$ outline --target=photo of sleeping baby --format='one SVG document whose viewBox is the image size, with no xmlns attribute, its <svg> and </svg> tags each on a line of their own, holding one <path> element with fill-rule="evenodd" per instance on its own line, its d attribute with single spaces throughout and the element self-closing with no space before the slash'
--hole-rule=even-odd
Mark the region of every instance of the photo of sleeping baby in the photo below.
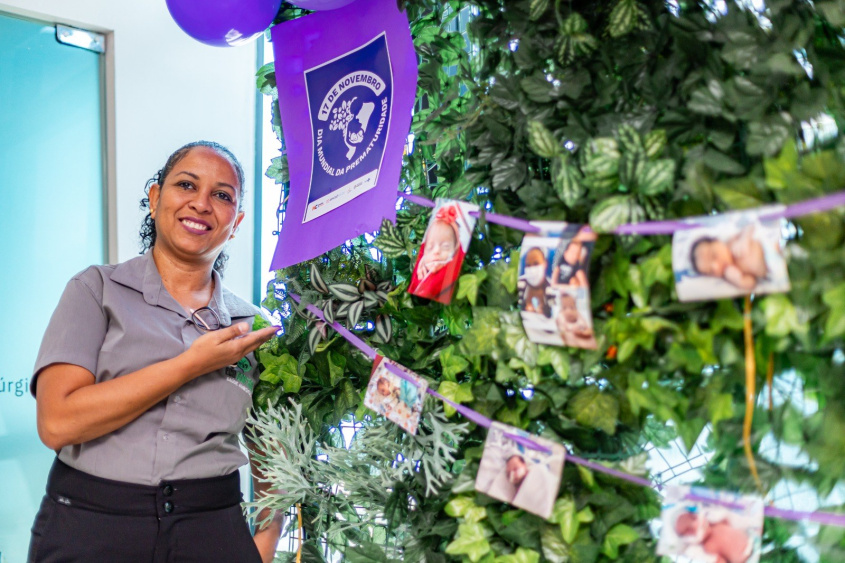
<svg viewBox="0 0 845 563">
<path fill-rule="evenodd" d="M 559 222 L 534 222 L 543 232 L 536 235 L 526 235 L 523 241 L 520 258 L 518 285 L 519 305 L 524 328 L 530 340 L 542 344 L 592 349 L 597 347 L 593 327 L 589 286 L 589 264 L 596 236 L 587 226 Z"/>
<path fill-rule="evenodd" d="M 408 289 L 409 293 L 446 304 L 450 303 L 456 282 L 460 274 L 461 267 L 472 237 L 472 232 L 477 220 L 469 214 L 478 210 L 478 206 L 463 202 L 438 199 L 424 236 Z"/>
<path fill-rule="evenodd" d="M 749 212 L 733 212 L 714 217 L 695 218 L 688 220 L 702 226 L 676 231 L 673 238 L 672 259 L 678 297 L 680 301 L 693 301 L 726 298 L 755 293 L 775 293 L 789 291 L 790 285 L 786 264 L 781 248 L 781 220 L 760 221 L 760 209 Z M 762 213 L 770 213 L 775 207 L 762 208 Z"/>
<path fill-rule="evenodd" d="M 395 423 L 411 434 L 416 434 L 423 406 L 424 399 L 428 385 L 425 379 L 417 376 L 416 384 L 400 377 L 387 369 L 388 361 L 381 356 L 377 356 L 374 365 L 370 381 L 367 388 L 364 400 L 365 406 Z"/>
<path fill-rule="evenodd" d="M 530 434 L 495 421 L 489 430 L 475 483 L 475 489 L 491 497 L 508 503 L 544 518 L 550 518 L 559 488 L 565 456 L 565 448 L 560 444 Z M 516 435 L 527 438 L 549 449 L 551 452 L 543 452 L 517 442 L 505 435 Z"/>
<path fill-rule="evenodd" d="M 722 491 L 718 492 L 684 486 L 666 487 L 664 503 L 661 515 L 661 528 L 657 551 L 659 555 L 684 557 L 691 561 L 709 563 L 757 563 L 760 557 L 763 522 L 763 500 L 757 497 L 742 496 Z M 691 493 L 697 496 L 695 500 L 686 498 Z M 718 502 L 708 502 L 704 499 L 711 499 Z"/>
</svg>

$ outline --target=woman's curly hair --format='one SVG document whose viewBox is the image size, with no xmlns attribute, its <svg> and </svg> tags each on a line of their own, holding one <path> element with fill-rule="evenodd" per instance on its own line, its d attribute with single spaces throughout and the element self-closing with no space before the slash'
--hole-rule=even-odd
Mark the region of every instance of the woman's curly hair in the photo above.
<svg viewBox="0 0 845 563">
<path fill-rule="evenodd" d="M 242 207 L 244 195 L 244 172 L 240 163 L 231 151 L 219 143 L 201 140 L 186 144 L 171 154 L 163 167 L 159 170 L 147 181 L 144 191 L 145 197 L 141 199 L 140 206 L 142 210 L 146 210 L 147 213 L 143 220 L 139 233 L 141 245 L 141 254 L 149 250 L 156 244 L 156 228 L 150 212 L 149 191 L 153 184 L 163 185 L 167 177 L 172 170 L 193 148 L 200 147 L 210 148 L 228 161 L 234 168 L 238 179 L 239 187 L 238 210 L 242 212 Z M 213 268 L 222 274 L 229 256 L 221 251 L 214 263 Z"/>
</svg>

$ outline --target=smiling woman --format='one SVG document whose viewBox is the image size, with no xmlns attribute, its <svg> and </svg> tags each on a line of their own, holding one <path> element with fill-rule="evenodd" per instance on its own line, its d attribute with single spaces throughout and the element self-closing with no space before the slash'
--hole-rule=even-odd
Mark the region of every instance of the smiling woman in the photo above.
<svg viewBox="0 0 845 563">
<path fill-rule="evenodd" d="M 244 172 L 237 158 L 224 146 L 214 142 L 204 141 L 197 141 L 183 146 L 174 152 L 167 160 L 164 166 L 149 180 L 145 189 L 146 195 L 141 201 L 141 208 L 149 211 L 143 221 L 140 233 L 142 247 L 145 252 L 156 244 L 157 236 L 151 201 L 150 193 L 154 186 L 162 185 L 164 181 L 193 149 L 205 149 L 228 161 L 237 178 L 237 190 L 229 184 L 232 193 L 236 191 L 237 211 L 242 212 L 242 204 L 244 197 Z M 224 251 L 215 258 L 214 269 L 222 273 L 228 258 Z M 197 176 L 188 170 L 183 170 L 186 175 L 182 180 L 197 180 Z M 178 179 L 173 182 L 179 184 Z"/>
<path fill-rule="evenodd" d="M 232 238 L 245 213 L 241 210 L 243 171 L 231 152 L 216 143 L 197 142 L 178 149 L 148 185 L 146 203 L 150 211 L 141 234 L 146 254 L 118 265 L 89 267 L 69 282 L 43 338 L 31 384 L 37 400 L 38 431 L 43 442 L 57 453 L 44 498 L 32 529 L 29 562 L 148 561 L 271 561 L 282 523 L 274 519 L 251 537 L 242 513 L 238 467 L 248 462 L 238 443 L 257 378 L 254 350 L 274 335 L 275 326 L 249 333 L 257 308 L 224 289 L 218 269 L 223 246 Z"/>
</svg>

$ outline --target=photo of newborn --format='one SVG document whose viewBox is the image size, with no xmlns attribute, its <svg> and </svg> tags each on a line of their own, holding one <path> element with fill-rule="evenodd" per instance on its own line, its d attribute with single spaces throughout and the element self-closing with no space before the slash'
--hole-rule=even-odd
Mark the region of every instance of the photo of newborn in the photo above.
<svg viewBox="0 0 845 563">
<path fill-rule="evenodd" d="M 580 348 L 595 349 L 597 345 L 593 329 L 589 285 L 589 263 L 596 236 L 587 226 L 558 222 L 533 222 L 543 231 L 539 234 L 526 235 L 523 241 L 520 258 L 518 283 L 519 305 L 524 328 L 530 340 L 536 343 Z"/>
<path fill-rule="evenodd" d="M 658 555 L 687 557 L 692 561 L 710 563 L 757 563 L 760 557 L 763 522 L 763 502 L 761 498 L 683 486 L 668 486 L 665 491 L 666 495 L 661 515 L 661 528 L 657 551 Z M 686 498 L 691 493 L 702 499 L 711 499 L 716 502 Z"/>
<path fill-rule="evenodd" d="M 475 490 L 544 518 L 550 517 L 559 488 L 565 456 L 565 448 L 560 444 L 530 434 L 521 430 L 499 423 L 495 421 L 489 430 L 475 483 Z M 506 436 L 506 434 L 517 435 L 528 438 L 552 451 L 544 452 L 527 447 Z"/>
<path fill-rule="evenodd" d="M 457 279 L 471 239 L 476 220 L 469 212 L 478 211 L 478 206 L 464 202 L 438 199 L 424 236 L 408 289 L 409 293 L 446 304 L 450 303 Z"/>
<path fill-rule="evenodd" d="M 365 406 L 395 423 L 411 434 L 416 434 L 423 406 L 423 402 L 428 385 L 427 381 L 420 377 L 416 376 L 416 384 L 401 378 L 388 370 L 387 365 L 388 361 L 381 356 L 377 356 L 374 362 L 371 378 L 367 388 L 364 401 Z"/>
<path fill-rule="evenodd" d="M 781 220 L 760 221 L 759 215 L 777 210 L 777 206 L 769 206 L 761 210 L 728 213 L 714 217 L 702 217 L 687 220 L 701 226 L 694 228 L 676 231 L 673 240 L 672 259 L 679 301 L 693 301 L 733 297 L 755 293 L 775 293 L 788 291 L 790 287 L 786 263 L 781 250 Z"/>
</svg>

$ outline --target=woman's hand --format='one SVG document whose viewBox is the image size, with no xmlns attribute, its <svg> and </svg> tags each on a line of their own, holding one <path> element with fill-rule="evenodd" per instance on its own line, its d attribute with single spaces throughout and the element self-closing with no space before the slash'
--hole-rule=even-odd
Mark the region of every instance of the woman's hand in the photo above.
<svg viewBox="0 0 845 563">
<path fill-rule="evenodd" d="M 248 323 L 239 323 L 232 326 L 204 334 L 195 340 L 188 350 L 182 354 L 187 362 L 194 377 L 209 373 L 235 363 L 273 337 L 278 328 L 273 326 L 250 332 Z"/>
</svg>

